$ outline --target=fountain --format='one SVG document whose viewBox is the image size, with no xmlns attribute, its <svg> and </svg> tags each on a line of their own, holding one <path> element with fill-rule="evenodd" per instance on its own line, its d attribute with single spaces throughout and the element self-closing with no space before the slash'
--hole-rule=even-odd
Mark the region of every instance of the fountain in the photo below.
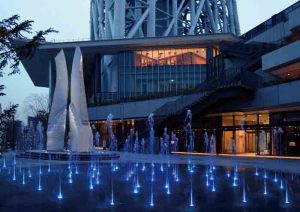
<svg viewBox="0 0 300 212">
<path fill-rule="evenodd" d="M 184 129 L 186 137 L 186 143 L 185 145 L 189 153 L 190 152 L 194 152 L 194 137 L 192 129 L 192 114 L 191 110 L 187 110 L 186 119 L 185 117 L 184 124 Z"/>
<path fill-rule="evenodd" d="M 97 131 L 95 135 L 95 143 L 96 147 L 99 147 L 100 145 L 100 133 Z"/>
<path fill-rule="evenodd" d="M 243 197 L 242 201 L 243 203 L 247 203 L 246 196 L 246 187 L 245 183 L 246 185 L 245 181 L 245 177 L 244 176 L 243 187 Z"/>
<path fill-rule="evenodd" d="M 175 133 L 172 131 L 171 136 L 172 151 L 173 152 L 177 152 L 178 150 L 178 139 Z"/>
<path fill-rule="evenodd" d="M 289 204 L 290 203 L 288 193 L 288 183 L 286 179 L 286 184 L 285 197 L 285 204 Z"/>
<path fill-rule="evenodd" d="M 146 142 L 144 138 L 142 138 L 141 143 L 141 153 L 145 154 L 146 152 Z"/>
<path fill-rule="evenodd" d="M 130 139 L 128 135 L 128 138 L 125 139 L 125 150 L 126 152 L 130 152 Z"/>
<path fill-rule="evenodd" d="M 264 174 L 264 179 L 267 179 L 268 178 L 267 173 L 267 171 L 265 167 Z"/>
<path fill-rule="evenodd" d="M 25 172 L 23 168 L 22 175 L 22 185 L 25 185 Z"/>
<path fill-rule="evenodd" d="M 106 122 L 106 126 L 108 130 L 109 138 L 109 146 L 111 151 L 115 151 L 117 147 L 116 140 L 113 130 L 113 115 L 110 113 L 107 118 Z"/>
<path fill-rule="evenodd" d="M 162 154 L 169 154 L 170 151 L 169 150 L 170 136 L 168 135 L 167 128 L 164 128 L 163 140 L 162 149 Z"/>
<path fill-rule="evenodd" d="M 280 184 L 280 189 L 284 189 L 283 182 L 283 178 L 282 173 L 281 171 Z"/>
<path fill-rule="evenodd" d="M 151 179 L 151 188 L 150 201 L 150 207 L 153 207 L 154 205 L 153 191 L 153 182 Z"/>
<path fill-rule="evenodd" d="M 44 142 L 44 128 L 41 121 L 39 121 L 36 128 L 37 130 L 37 141 L 38 149 L 40 150 L 44 149 L 44 145 L 43 140 Z"/>
<path fill-rule="evenodd" d="M 215 192 L 216 190 L 215 185 L 214 181 L 215 182 L 213 178 L 212 183 L 212 192 Z"/>
<path fill-rule="evenodd" d="M 13 168 L 13 181 L 16 181 L 16 165 L 14 163 Z"/>
<path fill-rule="evenodd" d="M 204 139 L 205 153 L 208 153 L 209 151 L 209 139 L 207 131 L 205 131 L 204 135 Z"/>
<path fill-rule="evenodd" d="M 6 158 L 4 154 L 3 157 L 3 168 L 6 168 L 7 167 L 6 162 Z"/>
<path fill-rule="evenodd" d="M 267 192 L 267 183 L 265 178 L 264 181 L 264 195 L 265 195 L 269 194 Z"/>
<path fill-rule="evenodd" d="M 57 198 L 60 200 L 63 199 L 62 190 L 61 176 L 60 178 L 59 176 L 59 189 Z"/>
<path fill-rule="evenodd" d="M 138 137 L 138 133 L 136 130 L 135 136 L 134 149 L 134 153 L 139 153 L 139 142 Z"/>
<path fill-rule="evenodd" d="M 215 139 L 215 137 L 213 133 L 210 138 L 210 153 L 212 154 L 216 154 Z"/>
<path fill-rule="evenodd" d="M 194 174 L 190 173 L 190 207 L 194 207 L 193 192 L 193 175 Z"/>
<path fill-rule="evenodd" d="M 111 199 L 110 204 L 111 206 L 115 205 L 114 198 L 114 190 L 113 177 L 111 177 Z"/>
<path fill-rule="evenodd" d="M 42 191 L 41 179 L 41 175 L 39 172 L 38 177 L 38 186 L 37 190 L 40 191 Z"/>
<path fill-rule="evenodd" d="M 155 146 L 155 136 L 154 125 L 154 121 L 153 117 L 154 115 L 152 112 L 148 117 L 147 122 L 149 134 L 149 143 L 150 143 L 149 147 L 150 153 L 153 154 L 155 153 L 154 144 Z"/>
</svg>

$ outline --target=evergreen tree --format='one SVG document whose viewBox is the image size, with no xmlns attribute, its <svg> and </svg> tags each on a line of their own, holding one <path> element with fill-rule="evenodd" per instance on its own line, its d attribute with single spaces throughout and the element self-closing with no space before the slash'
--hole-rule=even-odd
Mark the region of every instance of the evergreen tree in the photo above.
<svg viewBox="0 0 300 212">
<path fill-rule="evenodd" d="M 45 35 L 56 31 L 50 27 L 44 31 L 39 31 L 34 34 L 29 40 L 26 36 L 32 34 L 32 27 L 33 21 L 31 20 L 20 21 L 20 18 L 17 14 L 7 19 L 0 20 L 0 77 L 4 77 L 4 68 L 8 66 L 10 69 L 8 75 L 19 73 L 18 67 L 21 60 L 30 59 L 34 54 L 36 50 L 41 43 L 45 42 Z M 18 105 L 14 104 L 15 105 L 10 105 L 10 107 L 0 112 L 0 151 L 4 151 L 6 144 L 6 138 L 7 128 L 9 124 L 13 119 L 17 110 Z M 13 41 L 20 40 L 24 40 L 25 38 L 27 42 L 23 45 L 19 46 L 14 45 Z M 6 94 L 4 92 L 5 86 L 0 84 L 0 96 L 4 96 Z"/>
</svg>

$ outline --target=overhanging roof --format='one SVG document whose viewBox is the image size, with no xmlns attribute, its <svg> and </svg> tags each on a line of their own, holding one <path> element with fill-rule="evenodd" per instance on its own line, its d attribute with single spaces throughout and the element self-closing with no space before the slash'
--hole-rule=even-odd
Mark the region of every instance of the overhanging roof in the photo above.
<svg viewBox="0 0 300 212">
<path fill-rule="evenodd" d="M 76 46 L 80 47 L 83 55 L 83 70 L 86 72 L 92 70 L 95 59 L 96 56 L 100 54 L 112 54 L 123 51 L 138 50 L 150 48 L 175 48 L 202 47 L 217 46 L 221 43 L 232 43 L 240 41 L 235 35 L 227 33 L 219 33 L 217 34 L 209 34 L 185 36 L 176 36 L 145 38 L 124 39 L 108 40 L 86 41 L 69 42 L 45 43 L 39 46 L 34 56 L 30 59 L 22 61 L 22 63 L 27 71 L 35 86 L 48 87 L 48 75 L 49 61 L 54 58 L 61 49 L 64 49 L 67 58 L 72 58 Z M 22 45 L 26 40 L 21 41 L 15 41 L 16 45 Z"/>
</svg>

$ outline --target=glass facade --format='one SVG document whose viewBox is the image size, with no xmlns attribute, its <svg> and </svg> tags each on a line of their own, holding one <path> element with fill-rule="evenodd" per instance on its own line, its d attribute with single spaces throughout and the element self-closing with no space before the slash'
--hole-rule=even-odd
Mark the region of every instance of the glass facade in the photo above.
<svg viewBox="0 0 300 212">
<path fill-rule="evenodd" d="M 270 124 L 270 115 L 266 113 L 254 113 L 252 114 L 234 113 L 232 114 L 224 114 L 222 117 L 223 134 L 222 137 L 222 153 L 228 153 L 230 154 L 234 153 L 239 154 L 250 153 L 263 155 L 267 155 L 271 154 L 270 141 L 271 143 L 271 132 L 269 124 Z"/>
<path fill-rule="evenodd" d="M 151 49 L 132 52 L 125 52 L 119 53 L 119 63 L 118 67 L 119 79 L 119 96 L 122 98 L 135 97 L 149 95 L 170 95 L 179 94 L 184 90 L 194 88 L 206 79 L 206 49 L 200 48 L 193 48 L 191 49 Z"/>
</svg>

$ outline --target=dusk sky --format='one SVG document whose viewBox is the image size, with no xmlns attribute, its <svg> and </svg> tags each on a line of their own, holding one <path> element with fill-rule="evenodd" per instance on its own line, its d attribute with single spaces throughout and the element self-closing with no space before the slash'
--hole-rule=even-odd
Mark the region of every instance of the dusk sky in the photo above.
<svg viewBox="0 0 300 212">
<path fill-rule="evenodd" d="M 58 40 L 81 39 L 85 39 L 89 38 L 89 16 L 90 0 L 1 0 L 0 13 L 0 19 L 7 18 L 15 14 L 20 15 L 21 19 L 24 20 L 29 19 L 34 21 L 34 30 L 47 29 L 45 28 L 52 27 L 60 32 L 57 34 L 52 34 L 47 37 L 48 40 L 54 39 Z M 242 33 L 244 33 L 297 1 L 298 0 L 237 0 L 238 4 L 238 9 L 241 28 Z M 7 96 L 1 97 L 0 102 L 3 108 L 10 102 L 22 105 L 25 98 L 32 93 L 48 93 L 48 89 L 34 86 L 23 67 L 21 67 L 21 74 L 11 76 L 2 78 L 6 87 L 5 92 Z M 21 105 L 17 118 L 24 119 L 25 115 Z"/>
</svg>

